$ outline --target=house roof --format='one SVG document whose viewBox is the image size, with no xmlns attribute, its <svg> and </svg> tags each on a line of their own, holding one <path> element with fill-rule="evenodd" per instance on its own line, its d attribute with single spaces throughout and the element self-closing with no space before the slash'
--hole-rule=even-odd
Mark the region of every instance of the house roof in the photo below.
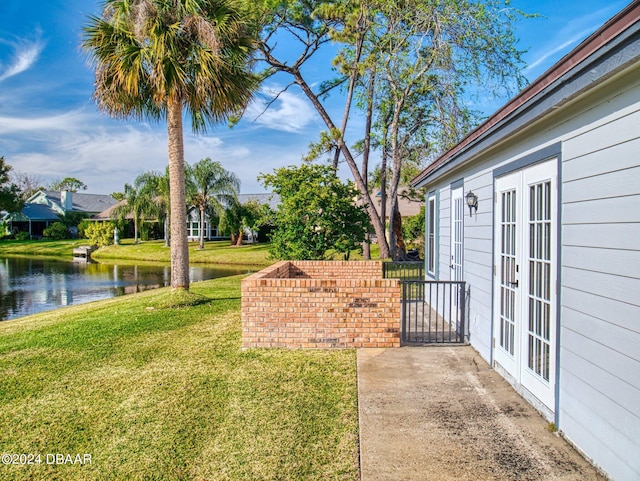
<svg viewBox="0 0 640 481">
<path fill-rule="evenodd" d="M 74 192 L 72 195 L 72 210 L 74 211 L 90 213 L 99 213 L 115 205 L 119 202 L 109 195 L 80 193 Z M 50 202 L 54 202 L 61 206 L 61 192 L 53 191 L 44 191 L 42 192 Z"/>
<path fill-rule="evenodd" d="M 640 54 L 640 2 L 635 0 L 565 56 L 452 148 L 443 154 L 422 171 L 412 182 L 413 187 L 420 187 L 469 159 L 482 148 L 484 149 L 518 132 L 520 128 L 538 120 L 596 85 L 600 82 L 638 61 Z"/>
<path fill-rule="evenodd" d="M 268 204 L 272 209 L 276 209 L 279 203 L 280 203 L 280 199 L 278 195 L 273 193 L 258 193 L 254 194 L 238 194 L 238 200 L 240 204 L 244 204 L 250 201 L 254 201 L 260 204 Z"/>
<path fill-rule="evenodd" d="M 59 221 L 59 213 L 49 206 L 44 204 L 39 204 L 31 203 L 25 205 L 20 213 L 14 214 L 8 214 L 4 217 L 10 218 L 15 221 Z"/>
<path fill-rule="evenodd" d="M 424 200 L 418 201 L 413 201 L 401 195 L 398 198 L 398 208 L 402 217 L 410 217 L 419 214 L 422 205 L 424 205 Z M 379 192 L 375 197 L 372 197 L 379 215 L 381 211 L 381 204 L 382 204 Z M 391 210 L 391 199 L 387 197 L 386 218 L 388 218 Z"/>
<path fill-rule="evenodd" d="M 116 203 L 110 206 L 104 210 L 92 216 L 92 220 L 109 220 L 112 218 L 114 209 L 121 205 L 125 204 L 127 202 L 123 200 L 124 201 L 116 201 Z M 134 217 L 130 214 L 126 214 L 126 218 L 131 219 Z"/>
</svg>

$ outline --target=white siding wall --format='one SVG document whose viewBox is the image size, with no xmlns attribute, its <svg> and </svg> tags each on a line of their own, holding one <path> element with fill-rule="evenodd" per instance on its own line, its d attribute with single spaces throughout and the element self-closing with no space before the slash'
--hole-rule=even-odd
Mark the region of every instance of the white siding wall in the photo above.
<svg viewBox="0 0 640 481">
<path fill-rule="evenodd" d="M 635 99 L 635 104 L 589 125 L 564 141 L 562 174 L 563 186 L 563 206 L 560 384 L 560 426 L 565 435 L 617 480 L 640 480 L 640 329 L 640 102 L 640 87 L 623 94 L 628 100 Z"/>
<path fill-rule="evenodd" d="M 561 219 L 560 312 L 559 427 L 563 434 L 608 474 L 619 481 L 640 479 L 640 100 L 640 82 L 637 70 L 557 113 L 544 124 L 525 129 L 520 136 L 477 158 L 474 166 L 442 179 L 435 186 L 440 194 L 439 279 L 450 279 L 450 183 L 464 177 L 464 194 L 471 190 L 479 196 L 479 209 L 470 219 L 467 209 L 464 219 L 464 279 L 471 287 L 470 310 L 470 341 L 484 358 L 491 359 L 492 278 L 493 170 L 558 142 L 562 144 L 561 185 Z"/>
<path fill-rule="evenodd" d="M 492 250 L 493 184 L 492 172 L 486 168 L 481 171 L 472 173 L 464 180 L 464 193 L 471 191 L 478 196 L 478 208 L 470 218 L 468 208 L 465 206 L 464 229 L 464 278 L 470 286 L 471 292 L 469 303 L 469 325 L 470 341 L 483 357 L 487 360 L 491 359 L 491 339 L 492 275 L 493 271 Z"/>
</svg>

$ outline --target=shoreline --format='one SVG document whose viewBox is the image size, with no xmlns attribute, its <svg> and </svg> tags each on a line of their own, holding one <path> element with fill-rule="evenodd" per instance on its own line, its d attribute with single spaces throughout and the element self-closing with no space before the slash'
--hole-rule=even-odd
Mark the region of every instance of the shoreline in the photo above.
<svg viewBox="0 0 640 481">
<path fill-rule="evenodd" d="M 268 244 L 249 244 L 241 246 L 230 246 L 227 241 L 211 241 L 206 244 L 204 250 L 199 249 L 197 243 L 190 243 L 189 250 L 189 265 L 215 265 L 231 267 L 249 267 L 254 268 L 265 267 L 273 263 L 268 258 Z M 164 241 L 146 241 L 133 244 L 133 239 L 124 239 L 120 245 L 103 247 L 93 252 L 91 256 L 92 260 L 101 263 L 124 263 L 141 262 L 159 264 L 170 264 L 170 250 L 164 246 Z M 87 244 L 86 240 L 74 240 L 57 241 L 18 241 L 8 240 L 0 241 L 0 257 L 19 257 L 57 259 L 65 261 L 73 261 L 73 249 Z"/>
</svg>

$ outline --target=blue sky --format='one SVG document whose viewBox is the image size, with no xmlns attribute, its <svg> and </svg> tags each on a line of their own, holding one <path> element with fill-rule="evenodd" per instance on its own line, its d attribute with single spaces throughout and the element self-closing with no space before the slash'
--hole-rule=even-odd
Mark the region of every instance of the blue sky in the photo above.
<svg viewBox="0 0 640 481">
<path fill-rule="evenodd" d="M 125 182 L 131 183 L 139 173 L 149 170 L 163 170 L 167 163 L 165 124 L 115 120 L 98 111 L 91 98 L 93 90 L 93 73 L 80 46 L 82 28 L 90 14 L 99 14 L 101 2 L 94 0 L 2 0 L 0 4 L 0 154 L 17 171 L 37 175 L 44 183 L 70 176 L 83 180 L 90 193 L 109 193 L 122 190 Z M 259 101 L 251 107 L 245 119 L 231 130 L 225 125 L 214 126 L 205 134 L 193 136 L 185 123 L 185 158 L 192 163 L 206 156 L 217 160 L 240 177 L 242 194 L 265 191 L 255 177 L 279 167 L 299 163 L 308 146 L 325 127 L 300 90 L 291 87 L 261 117 L 256 114 L 262 111 Z M 626 0 L 584 0 L 577 2 L 550 0 L 512 0 L 512 6 L 530 13 L 539 13 L 541 17 L 519 21 L 517 31 L 521 49 L 527 49 L 525 74 L 530 81 L 534 80 L 582 40 L 630 2 Z M 481 107 L 489 115 L 508 99 L 499 99 Z M 263 88 L 277 90 L 284 86 L 274 77 Z M 327 64 L 317 64 L 318 76 L 331 68 Z M 336 97 L 336 114 L 342 111 Z"/>
</svg>

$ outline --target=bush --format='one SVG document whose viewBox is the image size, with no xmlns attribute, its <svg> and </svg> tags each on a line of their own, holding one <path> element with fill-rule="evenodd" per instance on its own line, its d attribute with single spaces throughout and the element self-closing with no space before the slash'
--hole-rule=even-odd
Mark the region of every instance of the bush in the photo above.
<svg viewBox="0 0 640 481">
<path fill-rule="evenodd" d="M 422 206 L 420 212 L 403 220 L 402 229 L 403 227 L 403 235 L 407 243 L 412 245 L 415 248 L 419 250 L 421 256 L 424 258 L 425 228 L 425 206 Z"/>
<path fill-rule="evenodd" d="M 259 177 L 265 187 L 272 187 L 274 192 L 281 197 L 274 219 L 275 228 L 272 234 L 270 250 L 272 257 L 276 259 L 311 260 L 321 260 L 331 256 L 334 252 L 342 253 L 347 261 L 350 252 L 361 249 L 361 245 L 370 227 L 369 218 L 364 206 L 355 204 L 354 200 L 359 194 L 352 182 L 343 183 L 337 176 L 335 170 L 328 166 L 318 165 L 303 165 L 298 167 L 283 167 L 275 170 L 273 174 L 263 174 Z"/>
<path fill-rule="evenodd" d="M 51 239 L 58 240 L 65 239 L 69 237 L 69 232 L 67 227 L 64 223 L 60 222 L 56 222 L 43 230 L 43 236 Z"/>
<path fill-rule="evenodd" d="M 94 222 L 85 219 L 80 222 L 77 227 L 78 229 L 78 237 L 81 238 L 86 238 L 85 230 L 89 225 L 93 225 L 95 223 Z"/>
<path fill-rule="evenodd" d="M 28 240 L 30 239 L 30 235 L 29 232 L 25 231 L 20 231 L 15 235 L 15 239 L 21 241 Z"/>
<path fill-rule="evenodd" d="M 110 245 L 113 243 L 114 229 L 116 225 L 111 222 L 91 222 L 84 229 L 84 236 L 88 239 L 90 244 L 100 247 Z"/>
</svg>

